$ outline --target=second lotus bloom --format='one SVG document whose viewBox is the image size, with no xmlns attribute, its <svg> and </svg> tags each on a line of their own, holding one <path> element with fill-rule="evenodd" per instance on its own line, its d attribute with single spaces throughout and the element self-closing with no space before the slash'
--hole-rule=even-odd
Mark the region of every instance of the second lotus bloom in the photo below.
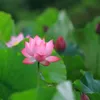
<svg viewBox="0 0 100 100">
<path fill-rule="evenodd" d="M 10 41 L 6 43 L 7 47 L 10 48 L 17 45 L 23 40 L 24 40 L 24 34 L 22 33 L 21 33 L 17 36 L 12 36 Z M 30 38 L 30 35 L 27 35 L 25 38 Z"/>
<path fill-rule="evenodd" d="M 31 38 L 30 37 L 29 42 L 25 42 L 25 47 L 22 51 L 22 54 L 26 57 L 23 61 L 24 64 L 32 64 L 37 61 L 46 66 L 48 66 L 51 62 L 55 62 L 61 59 L 59 59 L 59 58 L 55 56 L 51 56 L 51 54 L 53 50 L 54 47 L 53 42 L 52 40 L 46 43 L 44 39 L 42 39 L 38 36 L 35 36 L 35 38 Z"/>
<path fill-rule="evenodd" d="M 6 43 L 7 47 L 11 48 L 11 47 L 15 46 L 21 42 L 24 38 L 24 37 L 23 33 L 21 33 L 17 36 L 12 36 L 10 41 Z"/>
</svg>

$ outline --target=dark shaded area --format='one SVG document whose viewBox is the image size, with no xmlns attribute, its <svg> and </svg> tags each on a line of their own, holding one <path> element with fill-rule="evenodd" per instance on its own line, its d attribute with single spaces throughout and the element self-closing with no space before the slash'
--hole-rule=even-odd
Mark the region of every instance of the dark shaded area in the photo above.
<svg viewBox="0 0 100 100">
<path fill-rule="evenodd" d="M 25 12 L 24 14 L 31 16 L 32 15 L 27 14 L 27 12 L 41 12 L 45 9 L 49 7 L 54 7 L 60 10 L 61 9 L 66 9 L 68 12 L 69 16 L 74 24 L 75 24 L 76 27 L 83 27 L 85 23 L 86 23 L 94 19 L 95 17 L 100 15 L 100 0 L 0 0 L 0 11 L 4 11 L 10 13 L 13 17 L 15 21 L 21 20 L 20 19 L 19 15 L 20 17 L 21 15 L 23 19 L 24 17 L 23 12 Z M 20 11 L 20 16 L 19 14 Z"/>
<path fill-rule="evenodd" d="M 0 11 L 3 11 L 8 12 L 12 14 L 15 20 L 17 20 L 16 13 L 17 12 L 21 10 L 27 11 L 25 10 L 31 11 L 40 10 L 41 11 L 48 7 L 55 7 L 59 9 L 64 9 L 62 8 L 66 9 L 70 8 L 77 3 L 79 3 L 80 0 L 74 0 L 76 1 L 70 0 L 0 0 Z"/>
</svg>

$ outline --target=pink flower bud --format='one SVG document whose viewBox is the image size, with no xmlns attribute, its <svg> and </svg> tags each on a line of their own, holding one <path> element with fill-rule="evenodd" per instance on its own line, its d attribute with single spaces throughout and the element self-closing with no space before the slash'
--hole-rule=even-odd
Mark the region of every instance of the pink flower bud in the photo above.
<svg viewBox="0 0 100 100">
<path fill-rule="evenodd" d="M 59 51 L 64 51 L 66 47 L 66 43 L 63 37 L 61 36 L 59 36 L 54 45 L 56 50 Z"/>
<path fill-rule="evenodd" d="M 44 32 L 47 32 L 49 28 L 47 27 L 49 26 L 44 26 L 43 29 Z"/>
<path fill-rule="evenodd" d="M 87 95 L 83 93 L 81 96 L 81 100 L 89 100 L 88 96 Z"/>
<path fill-rule="evenodd" d="M 96 33 L 99 34 L 100 34 L 100 23 L 96 25 Z"/>
</svg>

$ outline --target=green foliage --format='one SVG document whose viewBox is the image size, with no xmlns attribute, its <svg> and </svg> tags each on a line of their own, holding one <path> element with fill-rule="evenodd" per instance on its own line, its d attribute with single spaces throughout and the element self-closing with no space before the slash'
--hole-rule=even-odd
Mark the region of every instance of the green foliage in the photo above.
<svg viewBox="0 0 100 100">
<path fill-rule="evenodd" d="M 36 82 L 37 78 L 36 80 L 37 75 L 36 70 L 37 69 L 36 64 L 28 66 L 27 66 L 22 63 L 23 57 L 20 50 L 19 52 L 17 47 L 14 49 L 7 49 L 3 50 L 5 49 L 0 50 L 0 54 L 1 56 L 0 58 L 1 62 L 0 67 L 0 82 L 2 86 L 1 86 L 0 90 L 2 89 L 4 92 L 1 91 L 0 95 L 1 94 L 2 96 L 0 97 L 5 98 L 5 93 L 6 95 L 10 92 L 8 91 L 12 91 L 9 93 L 14 92 L 21 91 L 29 89 L 36 87 L 37 81 Z"/>
<path fill-rule="evenodd" d="M 41 73 L 42 71 L 44 78 L 45 76 L 45 80 L 48 82 L 49 82 L 53 83 L 51 82 L 55 83 L 59 83 L 65 81 L 67 76 L 66 66 L 64 64 L 62 60 L 61 60 L 58 62 L 52 63 L 48 66 L 50 67 L 47 67 L 41 66 Z M 52 54 L 57 56 L 57 53 L 55 52 Z"/>
<path fill-rule="evenodd" d="M 70 56 L 65 56 L 63 57 L 65 64 L 67 68 L 67 75 L 68 79 L 72 80 L 73 81 L 80 78 L 81 76 L 80 70 L 83 69 L 85 69 L 84 61 L 81 56 L 75 55 L 76 56 L 72 56 L 68 55 Z M 73 77 L 74 76 L 76 77 Z"/>
<path fill-rule="evenodd" d="M 10 100 L 51 100 L 53 96 L 56 89 L 54 88 L 47 87 L 43 88 L 38 88 L 26 91 L 13 94 L 10 98 Z M 44 95 L 45 93 L 45 97 Z"/>
<path fill-rule="evenodd" d="M 37 63 L 36 63 L 33 65 L 24 65 L 22 62 L 22 61 L 24 58 L 19 50 L 21 50 L 23 43 L 22 43 L 17 46 L 12 48 L 13 49 L 1 49 L 0 51 L 0 55 L 3 55 L 0 58 L 1 62 L 0 70 L 1 68 L 0 77 L 1 82 L 0 88 L 1 86 L 0 91 L 1 89 L 5 92 L 0 93 L 2 98 L 4 98 L 6 93 L 6 95 L 9 94 L 10 96 L 10 93 L 27 90 L 33 88 L 35 88 L 37 85 Z M 41 70 L 46 80 L 46 81 L 50 80 L 50 82 L 56 82 L 58 83 L 66 79 L 66 74 L 65 67 L 63 63 L 60 63 L 63 61 L 52 64 L 48 67 L 46 68 L 43 66 L 41 66 Z M 59 68 L 59 70 L 55 70 L 57 69 Z"/>
<path fill-rule="evenodd" d="M 66 100 L 80 100 L 82 92 L 89 96 L 90 100 L 98 100 L 100 96 L 100 62 L 100 52 L 99 54 L 100 48 L 100 42 L 99 37 L 95 30 L 96 24 L 100 21 L 100 17 L 97 18 L 91 22 L 86 25 L 86 27 L 79 29 L 75 30 L 75 29 L 67 14 L 64 10 L 60 11 L 56 9 L 52 8 L 49 8 L 46 10 L 39 16 L 34 20 L 21 21 L 16 25 L 16 29 L 14 29 L 14 24 L 12 19 L 10 15 L 3 12 L 0 12 L 0 97 L 4 100 Z M 32 65 L 26 65 L 22 63 L 25 57 L 21 54 L 21 51 L 24 47 L 24 43 L 30 39 L 25 39 L 20 43 L 16 46 L 14 46 L 11 48 L 6 47 L 5 43 L 9 40 L 12 35 L 19 34 L 19 32 L 23 32 L 24 36 L 31 35 L 31 37 L 38 35 L 47 39 L 45 40 L 49 40 L 53 39 L 55 41 L 58 37 L 59 36 L 63 36 L 66 41 L 66 50 L 63 52 L 58 54 L 56 51 L 53 51 L 52 55 L 57 55 L 60 59 L 60 61 L 53 63 L 52 63 L 47 67 L 40 65 L 40 72 L 38 72 L 38 69 L 37 62 Z M 47 32 L 44 32 L 43 29 L 44 26 L 48 26 L 49 28 Z M 65 80 L 69 80 L 72 81 L 72 84 L 68 81 Z M 91 73 L 85 71 L 89 70 Z M 38 79 L 39 76 L 39 81 Z"/>
<path fill-rule="evenodd" d="M 36 29 L 36 33 L 37 31 L 39 35 L 43 34 L 44 32 L 43 28 L 45 27 L 43 26 L 47 26 L 50 27 L 51 26 L 56 22 L 58 14 L 58 10 L 57 9 L 49 8 L 48 9 L 43 12 L 45 13 L 43 13 L 38 17 L 36 19 L 36 27 L 35 25 Z"/>
<path fill-rule="evenodd" d="M 74 40 L 72 39 L 73 37 L 72 33 L 74 29 L 73 25 L 69 18 L 64 10 L 63 10 L 59 12 L 56 23 L 54 23 L 54 24 L 49 30 L 47 33 L 47 38 L 51 39 L 52 37 L 55 41 L 58 37 L 58 36 L 62 36 L 66 39 L 64 40 L 70 41 Z"/>
<path fill-rule="evenodd" d="M 100 81 L 99 80 L 95 80 L 90 72 L 85 72 L 83 78 L 82 76 L 81 80 L 77 80 L 74 82 L 74 86 L 78 91 L 82 91 L 84 93 L 90 93 L 88 94 L 96 93 L 100 93 L 100 88 L 99 90 L 100 86 Z"/>
<path fill-rule="evenodd" d="M 0 58 L 1 62 L 0 67 L 0 97 L 4 98 L 2 99 L 7 99 L 12 93 L 19 92 L 23 92 L 33 88 L 36 88 L 37 86 L 37 63 L 36 63 L 32 65 L 26 65 L 22 63 L 22 62 L 24 58 L 22 54 L 21 53 L 22 48 L 23 50 L 24 44 L 24 43 L 26 39 L 25 40 L 21 42 L 22 43 L 18 44 L 19 45 L 12 48 L 7 48 L 5 44 L 4 48 L 1 48 L 0 51 L 0 56 L 1 54 Z M 66 72 L 65 67 L 63 63 L 63 61 L 62 61 L 55 63 L 50 65 L 50 66 L 46 68 L 43 66 L 41 66 L 41 71 L 47 82 L 53 83 L 57 83 L 61 82 L 66 79 Z M 12 35 L 11 32 L 8 31 L 10 36 L 9 37 L 9 38 L 8 37 L 7 33 L 4 35 L 3 33 L 4 37 L 4 40 L 9 39 L 10 37 Z M 40 83 L 41 85 L 45 84 L 41 81 L 43 81 L 41 78 Z M 43 98 L 45 96 L 41 97 L 43 95 L 39 96 L 39 98 Z M 2 25 L 1 29 L 2 31 L 4 27 Z M 55 55 L 57 55 L 56 51 L 54 54 Z M 9 24 L 8 23 L 8 27 L 5 28 L 9 28 Z M 11 27 L 11 31 L 13 28 L 14 27 Z M 6 20 L 4 19 L 3 19 L 4 21 Z M 41 91 L 40 95 L 42 93 Z M 58 70 L 55 69 L 60 69 Z M 47 94 L 47 96 L 46 99 L 48 96 Z M 27 96 L 26 99 L 28 98 Z M 3 15 L 5 16 L 7 15 Z M 7 17 L 3 17 L 5 18 Z M 55 66 L 57 67 L 54 67 Z M 19 99 L 19 96 L 18 97 Z"/>
<path fill-rule="evenodd" d="M 11 17 L 11 15 L 4 12 L 0 12 L 0 40 L 4 42 L 9 40 L 11 35 L 16 33 L 13 32 L 15 32 L 14 27 L 14 23 Z"/>
<path fill-rule="evenodd" d="M 85 72 L 85 75 L 82 77 L 81 82 L 83 88 L 83 92 L 88 93 L 100 93 L 100 81 L 98 80 L 93 79 L 93 77 L 89 72 Z"/>
<path fill-rule="evenodd" d="M 100 96 L 100 93 L 91 93 L 93 94 L 88 94 L 88 95 L 90 99 L 91 100 L 99 100 Z"/>
<path fill-rule="evenodd" d="M 100 17 L 97 18 L 90 23 L 86 25 L 86 27 L 78 31 L 77 30 L 75 34 L 74 32 L 75 38 L 77 42 L 83 50 L 85 55 L 85 67 L 89 70 L 98 78 L 100 77 L 100 66 L 99 61 L 100 63 L 99 59 L 100 61 L 100 55 L 99 51 L 100 47 L 99 37 L 96 33 L 96 26 L 99 22 L 100 21 Z"/>
<path fill-rule="evenodd" d="M 80 97 L 80 92 L 74 91 L 75 96 L 76 100 L 80 100 L 81 96 Z"/>
</svg>

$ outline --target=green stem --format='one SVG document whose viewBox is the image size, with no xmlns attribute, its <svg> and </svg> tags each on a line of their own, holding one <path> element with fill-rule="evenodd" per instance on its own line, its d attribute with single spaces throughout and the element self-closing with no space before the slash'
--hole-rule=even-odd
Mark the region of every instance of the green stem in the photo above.
<svg viewBox="0 0 100 100">
<path fill-rule="evenodd" d="M 38 61 L 38 72 L 40 72 L 40 63 Z"/>
<path fill-rule="evenodd" d="M 37 86 L 38 88 L 40 84 L 40 80 L 41 78 L 43 82 L 44 81 L 47 85 L 52 86 L 56 86 L 58 84 L 54 83 L 48 83 L 45 79 L 40 71 L 40 63 L 38 62 L 37 66 L 38 64 L 37 76 Z"/>
<path fill-rule="evenodd" d="M 40 63 L 38 61 L 38 65 L 37 74 L 37 85 L 39 88 L 40 82 Z"/>
</svg>

